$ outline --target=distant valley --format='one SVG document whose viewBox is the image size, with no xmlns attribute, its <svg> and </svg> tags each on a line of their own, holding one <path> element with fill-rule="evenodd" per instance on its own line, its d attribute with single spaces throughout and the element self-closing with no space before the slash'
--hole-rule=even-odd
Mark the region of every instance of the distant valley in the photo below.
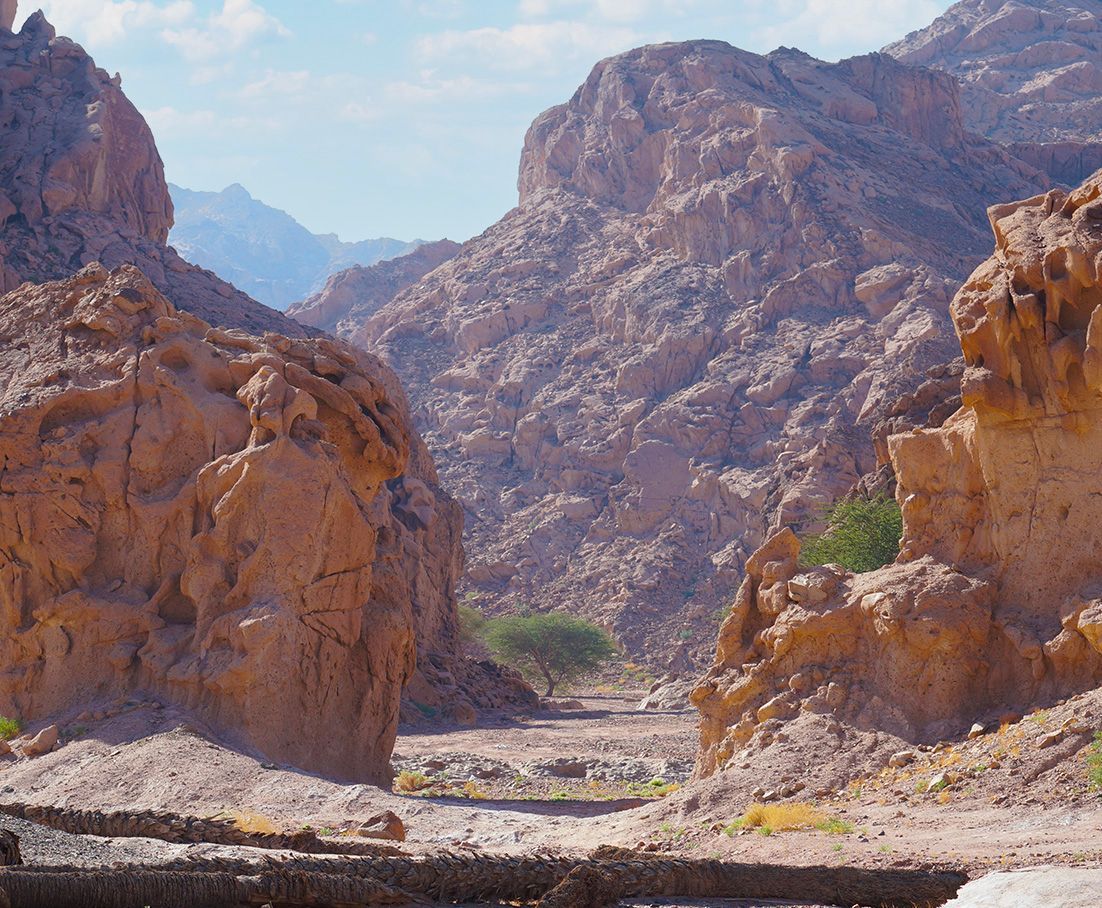
<svg viewBox="0 0 1102 908">
<path fill-rule="evenodd" d="M 169 184 L 176 220 L 168 240 L 186 260 L 216 273 L 264 304 L 282 310 L 322 288 L 328 276 L 355 265 L 366 266 L 407 254 L 423 244 L 423 240 L 408 241 L 385 237 L 345 243 L 334 234 L 313 234 L 290 215 L 253 198 L 245 188 L 235 183 L 218 192 L 196 191 Z"/>
</svg>

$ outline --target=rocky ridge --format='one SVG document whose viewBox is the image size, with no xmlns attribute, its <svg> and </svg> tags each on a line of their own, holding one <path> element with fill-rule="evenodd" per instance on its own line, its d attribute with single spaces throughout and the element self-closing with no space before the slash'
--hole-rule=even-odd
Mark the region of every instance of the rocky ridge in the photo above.
<svg viewBox="0 0 1102 908">
<path fill-rule="evenodd" d="M 997 251 L 968 280 L 953 300 L 952 313 L 965 359 L 961 408 L 940 427 L 893 435 L 888 441 L 905 522 L 900 556 L 894 565 L 856 576 L 834 566 L 801 570 L 798 539 L 786 527 L 754 554 L 731 613 L 721 628 L 714 666 L 692 695 L 702 714 L 700 772 L 706 775 L 737 760 L 753 741 L 777 736 L 787 720 L 811 714 L 925 744 L 964 733 L 974 721 L 981 732 L 1032 706 L 1043 706 L 1102 684 L 1102 585 L 1095 553 L 1100 542 L 1097 486 L 1102 463 L 1102 171 L 1071 193 L 1057 190 L 990 210 Z M 1081 749 L 1090 727 L 1079 729 L 1069 745 Z"/>
<path fill-rule="evenodd" d="M 483 605 L 563 607 L 605 622 L 633 652 L 662 653 L 675 673 L 707 654 L 717 615 L 734 594 L 747 558 L 772 527 L 806 519 L 876 466 L 870 428 L 930 367 L 952 359 L 955 345 L 946 312 L 951 291 L 987 252 L 985 208 L 991 199 L 1034 194 L 1050 182 L 1040 171 L 964 129 L 954 80 L 877 54 L 828 65 L 790 49 L 759 57 L 714 40 L 644 47 L 599 63 L 572 99 L 540 116 L 528 133 L 520 165 L 520 206 L 370 318 L 354 339 L 387 358 L 399 372 L 447 484 L 467 508 L 468 588 Z"/>
<path fill-rule="evenodd" d="M 405 290 L 458 252 L 460 245 L 447 239 L 421 245 L 412 252 L 368 266 L 357 266 L 340 271 L 329 278 L 321 291 L 289 307 L 287 315 L 306 325 L 349 339 L 361 324 L 399 293 Z"/>
<path fill-rule="evenodd" d="M 308 333 L 297 323 L 260 304 L 216 276 L 184 261 L 166 244 L 174 215 L 160 157 L 146 122 L 121 91 L 120 80 L 99 69 L 79 45 L 61 37 L 38 11 L 28 18 L 17 35 L 0 28 L 0 119 L 6 131 L 0 154 L 0 292 L 10 291 L 24 282 L 60 279 L 96 260 L 111 268 L 134 263 L 175 303 L 214 324 L 239 327 L 257 334 L 270 330 L 289 336 L 304 336 Z M 6 16 L 14 21 L 13 3 Z"/>
<path fill-rule="evenodd" d="M 962 82 L 961 103 L 966 121 L 973 130 L 1005 143 L 1065 143 L 1064 156 L 1080 142 L 1102 142 L 1102 2 L 1098 0 L 962 0 L 932 23 L 883 49 L 904 62 L 947 70 Z M 1095 148 L 1091 160 L 1102 166 Z"/>
<path fill-rule="evenodd" d="M 95 262 L 65 281 L 24 286 L 0 299 L 2 452 L 0 515 L 0 650 L 6 670 L 0 681 L 0 713 L 31 718 L 72 712 L 85 704 L 142 689 L 192 709 L 218 732 L 265 755 L 344 778 L 385 782 L 403 685 L 414 676 L 417 652 L 454 651 L 454 584 L 462 563 L 460 509 L 438 489 L 430 459 L 410 423 L 405 399 L 394 375 L 371 356 L 330 340 L 304 340 L 215 328 L 175 308 L 131 265 L 109 273 Z"/>
</svg>

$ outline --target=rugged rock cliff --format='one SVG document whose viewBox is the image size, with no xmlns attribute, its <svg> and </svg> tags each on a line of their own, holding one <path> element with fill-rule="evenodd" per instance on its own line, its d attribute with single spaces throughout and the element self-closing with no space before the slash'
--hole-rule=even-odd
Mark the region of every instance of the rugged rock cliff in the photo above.
<svg viewBox="0 0 1102 908">
<path fill-rule="evenodd" d="M 956 347 L 947 315 L 949 294 L 988 251 L 985 208 L 990 199 L 1028 195 L 1046 188 L 1049 180 L 996 145 L 966 133 L 952 78 L 874 55 L 829 65 L 788 49 L 762 58 L 714 40 L 647 47 L 601 62 L 571 100 L 541 115 L 528 132 L 520 167 L 520 206 L 368 320 L 357 340 L 387 357 L 401 375 L 446 483 L 468 509 L 469 586 L 483 604 L 563 606 L 606 622 L 629 647 L 682 667 L 695 655 L 707 660 L 718 611 L 732 600 L 747 557 L 773 527 L 808 517 L 876 465 L 869 430 L 902 392 L 914 389 L 930 365 L 952 359 Z"/>
<path fill-rule="evenodd" d="M 306 325 L 324 330 L 345 338 L 352 336 L 362 323 L 398 294 L 419 281 L 424 276 L 457 253 L 460 246 L 448 239 L 421 245 L 412 252 L 368 266 L 357 266 L 343 270 L 329 278 L 322 290 L 287 309 L 287 315 Z"/>
<path fill-rule="evenodd" d="M 294 337 L 307 334 L 297 323 L 258 303 L 214 275 L 185 262 L 166 243 L 172 220 L 172 205 L 153 137 L 141 116 L 121 91 L 119 79 L 107 76 L 75 42 L 57 35 L 40 12 L 26 20 L 18 35 L 0 29 L 0 120 L 5 134 L 0 151 L 0 291 L 12 290 L 24 281 L 45 281 L 67 276 L 94 260 L 111 267 L 125 263 L 136 264 L 174 303 L 215 324 L 240 327 L 255 333 L 271 330 Z"/>
<path fill-rule="evenodd" d="M 962 108 L 970 128 L 1003 142 L 1081 143 L 1102 141 L 1102 2 L 1098 0 L 962 0 L 929 25 L 884 49 L 906 63 L 941 68 L 957 76 L 962 82 Z"/>
<path fill-rule="evenodd" d="M 386 779 L 403 684 L 414 675 L 416 646 L 424 659 L 454 651 L 454 584 L 461 565 L 459 508 L 437 490 L 431 462 L 411 426 L 405 400 L 393 374 L 372 357 L 336 342 L 295 340 L 217 329 L 175 308 L 135 269 L 128 266 L 111 273 L 94 263 L 68 280 L 21 288 L 0 299 L 0 427 L 0 663 L 0 713 L 28 718 L 61 714 L 93 701 L 145 690 L 193 709 L 230 740 L 280 760 L 341 777 L 377 782 Z"/>
<path fill-rule="evenodd" d="M 1057 191 L 990 210 L 996 239 L 996 254 L 976 270 L 953 301 L 952 314 L 964 354 L 963 407 L 941 427 L 892 436 L 889 445 L 905 522 L 900 558 L 894 565 L 858 577 L 832 566 L 801 571 L 798 540 L 785 528 L 754 554 L 731 613 L 721 628 L 715 664 L 692 696 L 703 714 L 700 770 L 706 774 L 728 764 L 740 750 L 776 732 L 784 720 L 806 712 L 827 714 L 862 728 L 880 729 L 912 741 L 936 740 L 1011 711 L 1046 703 L 1102 684 L 1102 572 L 1096 555 L 1102 540 L 1102 180 L 1102 171 L 1073 193 Z"/>
</svg>

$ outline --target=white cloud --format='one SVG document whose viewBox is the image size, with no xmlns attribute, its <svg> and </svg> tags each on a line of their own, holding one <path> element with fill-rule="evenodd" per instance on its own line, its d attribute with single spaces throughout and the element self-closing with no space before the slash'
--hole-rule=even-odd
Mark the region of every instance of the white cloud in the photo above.
<svg viewBox="0 0 1102 908">
<path fill-rule="evenodd" d="M 167 28 L 161 33 L 164 40 L 180 49 L 186 58 L 194 62 L 199 62 L 237 52 L 257 39 L 268 36 L 289 36 L 290 32 L 279 19 L 269 13 L 254 0 L 223 0 L 222 9 L 210 15 L 200 25 L 183 28 Z"/>
<path fill-rule="evenodd" d="M 593 60 L 629 49 L 642 41 L 641 36 L 632 29 L 619 26 L 603 26 L 577 21 L 557 21 L 544 23 L 523 23 L 504 28 L 486 27 L 462 31 L 450 30 L 420 36 L 414 48 L 421 59 L 431 64 L 452 63 L 482 65 L 498 69 L 555 71 L 563 64 L 581 59 Z"/>
<path fill-rule="evenodd" d="M 757 34 L 771 45 L 801 46 L 809 36 L 824 48 L 864 45 L 871 50 L 904 36 L 909 30 L 924 25 L 944 12 L 945 3 L 934 0 L 913 0 L 907 4 L 885 3 L 881 0 L 763 0 L 755 0 L 756 6 L 772 8 L 775 24 L 762 29 Z"/>
<path fill-rule="evenodd" d="M 700 0 L 520 0 L 518 7 L 519 14 L 525 18 L 538 18 L 567 15 L 571 18 L 623 23 L 635 23 L 657 16 L 667 16 L 684 15 L 697 5 Z"/>
<path fill-rule="evenodd" d="M 58 28 L 60 33 L 75 35 L 91 43 L 100 45 L 118 41 L 126 37 L 131 30 L 152 27 L 169 27 L 183 25 L 195 15 L 195 8 L 191 0 L 169 0 L 165 2 L 150 0 L 43 0 L 42 8 L 50 22 Z"/>
</svg>

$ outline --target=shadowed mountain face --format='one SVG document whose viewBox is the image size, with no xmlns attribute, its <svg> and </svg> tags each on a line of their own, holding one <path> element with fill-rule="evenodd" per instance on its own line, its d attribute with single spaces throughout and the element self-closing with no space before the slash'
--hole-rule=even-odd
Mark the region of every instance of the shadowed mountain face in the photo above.
<svg viewBox="0 0 1102 908">
<path fill-rule="evenodd" d="M 960 78 L 962 107 L 967 126 L 1001 142 L 1102 142 L 1102 0 L 963 0 L 929 25 L 884 49 L 903 62 L 943 69 Z"/>
<path fill-rule="evenodd" d="M 421 241 L 406 242 L 389 238 L 370 239 L 353 243 L 342 242 L 334 235 L 314 235 L 288 214 L 256 200 L 238 183 L 218 192 L 198 192 L 170 185 L 176 218 L 169 240 L 188 261 L 214 271 L 266 304 L 281 310 L 321 288 L 329 276 L 352 265 L 366 266 L 413 251 Z"/>
<path fill-rule="evenodd" d="M 875 462 L 869 430 L 902 391 L 917 387 L 928 367 L 957 356 L 947 312 L 950 293 L 989 250 L 988 204 L 1046 189 L 1049 178 L 997 145 L 966 131 L 953 78 L 875 54 L 830 65 L 789 49 L 761 57 L 713 40 L 645 47 L 599 63 L 570 101 L 539 116 L 528 133 L 520 164 L 520 206 L 363 323 L 357 340 L 387 357 L 400 373 L 445 480 L 468 508 L 468 587 L 483 604 L 564 607 L 606 622 L 630 648 L 681 667 L 710 649 L 718 611 L 730 602 L 746 560 L 770 527 L 815 517 L 817 507 L 847 490 Z"/>
<path fill-rule="evenodd" d="M 135 263 L 179 308 L 188 309 L 213 324 L 297 336 L 305 334 L 301 326 L 256 301 L 214 275 L 184 261 L 166 243 L 174 211 L 153 137 L 143 118 L 124 95 L 118 81 L 99 68 L 78 44 L 59 36 L 39 12 L 27 19 L 18 35 L 0 28 L 0 122 L 6 124 L 0 155 L 0 291 L 12 290 L 26 280 L 38 282 L 66 277 L 94 260 L 109 267 Z"/>
</svg>

